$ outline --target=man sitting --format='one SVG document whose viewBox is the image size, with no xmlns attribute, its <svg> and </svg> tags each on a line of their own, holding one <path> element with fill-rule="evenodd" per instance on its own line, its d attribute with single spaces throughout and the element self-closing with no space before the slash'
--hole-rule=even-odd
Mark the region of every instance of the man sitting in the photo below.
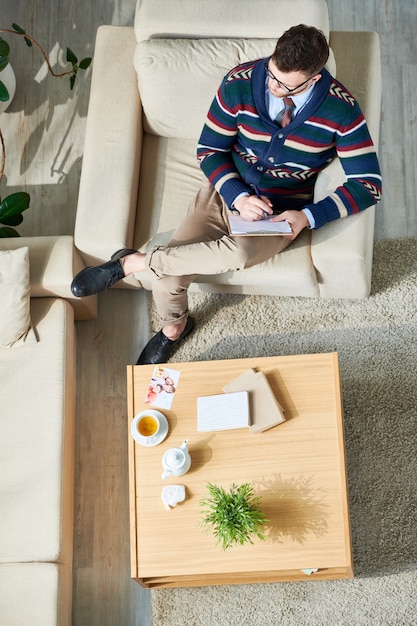
<svg viewBox="0 0 417 626">
<path fill-rule="evenodd" d="M 108 263 L 82 270 L 71 283 L 74 295 L 82 297 L 103 291 L 131 273 L 148 271 L 152 279 L 152 291 L 162 328 L 147 344 L 138 359 L 138 364 L 167 362 L 177 345 L 194 329 L 194 322 L 188 311 L 187 289 L 197 275 L 222 273 L 246 268 L 264 262 L 287 247 L 304 228 L 321 228 L 329 222 L 354 214 L 378 202 L 381 196 L 381 179 L 378 161 L 365 119 L 356 100 L 324 67 L 330 53 L 324 34 L 315 28 L 301 24 L 289 29 L 281 36 L 271 57 L 244 63 L 231 70 L 223 80 L 211 105 L 197 148 L 199 164 L 206 178 L 185 216 L 167 246 L 154 248 L 145 254 L 131 249 L 118 250 Z M 272 220 L 285 221 L 291 226 L 291 234 L 276 236 L 230 236 L 227 215 L 228 210 L 236 210 L 245 221 L 257 221 L 273 215 Z M 318 173 L 338 155 L 348 181 L 321 201 L 313 203 L 314 186 Z"/>
</svg>

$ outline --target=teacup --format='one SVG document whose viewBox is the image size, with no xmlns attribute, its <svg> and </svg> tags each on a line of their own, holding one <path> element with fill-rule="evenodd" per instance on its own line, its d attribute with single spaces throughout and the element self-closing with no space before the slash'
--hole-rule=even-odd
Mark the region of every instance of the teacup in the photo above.
<svg viewBox="0 0 417 626">
<path fill-rule="evenodd" d="M 141 437 L 148 438 L 154 437 L 158 432 L 160 428 L 160 423 L 158 419 L 154 416 L 149 414 L 144 414 L 138 419 L 136 426 L 137 430 Z"/>
</svg>

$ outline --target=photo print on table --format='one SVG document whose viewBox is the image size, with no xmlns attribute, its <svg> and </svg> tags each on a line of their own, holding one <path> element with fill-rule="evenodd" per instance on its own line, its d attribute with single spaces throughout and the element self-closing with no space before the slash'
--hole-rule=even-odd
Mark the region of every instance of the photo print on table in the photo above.
<svg viewBox="0 0 417 626">
<path fill-rule="evenodd" d="M 171 408 L 180 375 L 180 371 L 158 366 L 156 366 L 153 371 L 146 395 L 145 403 L 155 407 L 169 409 Z"/>
</svg>

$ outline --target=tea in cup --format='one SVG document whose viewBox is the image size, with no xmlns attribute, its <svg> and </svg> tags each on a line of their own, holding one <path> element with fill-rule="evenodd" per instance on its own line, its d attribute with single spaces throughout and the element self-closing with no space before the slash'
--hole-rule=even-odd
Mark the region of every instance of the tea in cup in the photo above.
<svg viewBox="0 0 417 626">
<path fill-rule="evenodd" d="M 159 420 L 155 416 L 151 415 L 145 415 L 141 416 L 136 425 L 138 433 L 143 437 L 148 438 L 155 436 L 158 433 L 160 426 Z"/>
</svg>

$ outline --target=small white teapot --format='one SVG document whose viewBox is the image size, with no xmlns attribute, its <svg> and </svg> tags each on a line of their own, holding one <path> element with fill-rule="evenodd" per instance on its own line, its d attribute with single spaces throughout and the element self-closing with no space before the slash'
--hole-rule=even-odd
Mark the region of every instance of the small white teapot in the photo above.
<svg viewBox="0 0 417 626">
<path fill-rule="evenodd" d="M 189 469 L 191 465 L 191 458 L 188 449 L 188 440 L 184 440 L 180 447 L 175 448 L 171 448 L 164 453 L 162 460 L 162 464 L 164 471 L 162 475 L 162 479 L 165 479 L 169 476 L 180 476 L 186 473 Z"/>
</svg>

